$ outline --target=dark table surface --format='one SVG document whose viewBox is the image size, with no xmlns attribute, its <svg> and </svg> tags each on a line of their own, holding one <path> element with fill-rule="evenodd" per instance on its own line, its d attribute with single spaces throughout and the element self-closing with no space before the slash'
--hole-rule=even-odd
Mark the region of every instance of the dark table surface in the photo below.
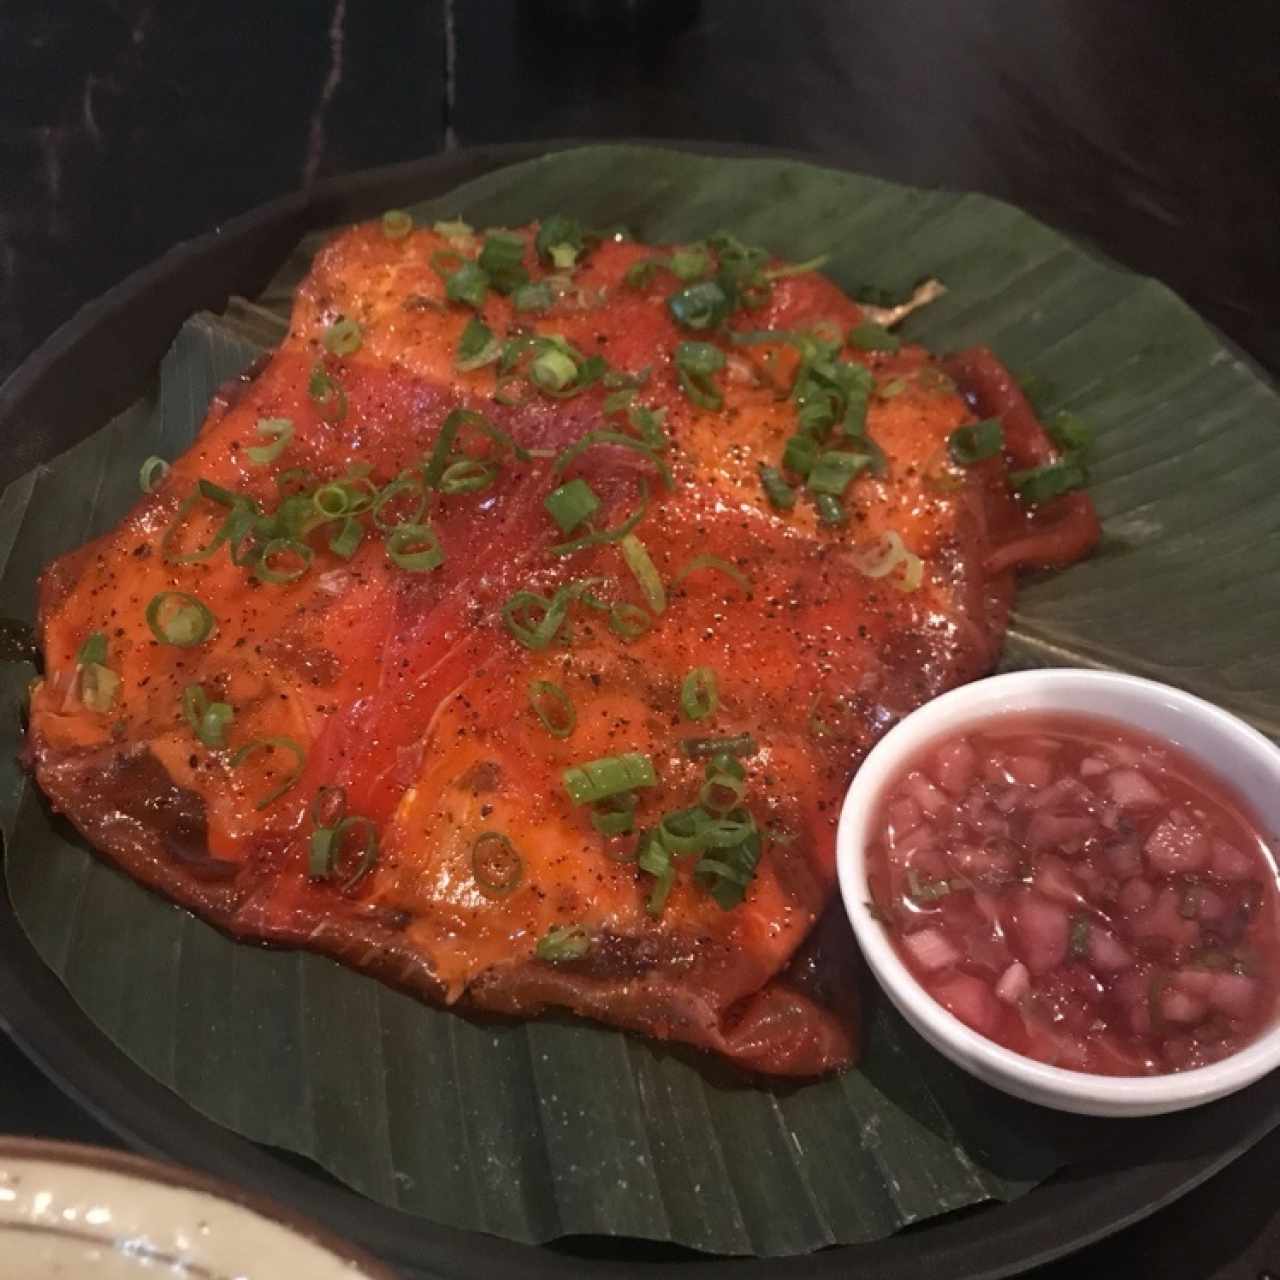
<svg viewBox="0 0 1280 1280">
<path fill-rule="evenodd" d="M 915 184 L 986 191 L 1093 241 L 1126 266 L 1163 279 L 1273 372 L 1280 366 L 1280 4 L 1103 3 L 1099 0 L 901 0 L 891 5 L 863 0 L 578 0 L 258 1 L 12 0 L 0 7 L 0 378 L 81 305 L 182 238 L 318 178 L 476 143 L 576 137 L 698 138 L 773 145 Z M 1045 1280 L 1092 1274 L 1175 1280 L 1256 1280 L 1280 1264 L 1280 1133 L 1178 1203 L 1085 1254 L 1036 1273 Z M 46 1081 L 0 1033 L 0 1131 L 113 1143 L 114 1138 Z"/>
</svg>

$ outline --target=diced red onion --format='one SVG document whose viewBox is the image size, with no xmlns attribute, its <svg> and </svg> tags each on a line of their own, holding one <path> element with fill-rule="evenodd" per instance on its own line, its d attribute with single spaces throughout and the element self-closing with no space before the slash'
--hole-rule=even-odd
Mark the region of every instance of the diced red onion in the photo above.
<svg viewBox="0 0 1280 1280">
<path fill-rule="evenodd" d="M 1030 976 L 1026 966 L 1019 962 L 1014 962 L 1004 972 L 995 987 L 995 995 L 1001 1000 L 1015 1005 L 1030 989 Z"/>
<path fill-rule="evenodd" d="M 1045 973 L 1060 966 L 1066 959 L 1070 928 L 1069 915 L 1063 907 L 1029 890 L 1020 890 L 1011 919 L 1016 945 L 1015 949 L 1033 974 Z"/>
<path fill-rule="evenodd" d="M 1201 830 L 1175 809 L 1155 827 L 1144 846 L 1144 852 L 1151 867 L 1158 872 L 1169 875 L 1190 873 L 1203 869 L 1208 861 L 1211 850 L 1208 841 Z"/>
<path fill-rule="evenodd" d="M 1106 780 L 1107 791 L 1112 800 L 1123 807 L 1151 807 L 1163 804 L 1166 798 L 1139 770 L 1131 768 L 1123 768 L 1112 771 Z"/>
<path fill-rule="evenodd" d="M 932 973 L 953 965 L 961 958 L 961 954 L 940 930 L 933 928 L 925 928 L 904 936 L 904 945 L 918 965 L 927 972 Z"/>
</svg>

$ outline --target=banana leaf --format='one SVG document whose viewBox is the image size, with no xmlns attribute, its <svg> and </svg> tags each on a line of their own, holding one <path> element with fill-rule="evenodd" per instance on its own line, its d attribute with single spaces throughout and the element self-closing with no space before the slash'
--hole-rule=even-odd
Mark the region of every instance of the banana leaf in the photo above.
<svg viewBox="0 0 1280 1280">
<path fill-rule="evenodd" d="M 470 1019 L 428 1007 L 318 956 L 237 944 L 108 867 L 44 803 L 20 770 L 18 720 L 29 664 L 0 664 L 0 815 L 8 890 L 25 931 L 83 1009 L 128 1055 L 202 1113 L 255 1140 L 306 1156 L 366 1196 L 437 1222 L 535 1243 L 584 1234 L 637 1237 L 723 1254 L 780 1256 L 875 1239 L 939 1214 L 1024 1193 L 1101 1137 L 1100 1127 L 1056 1118 L 992 1092 L 949 1065 L 869 992 L 865 1060 L 846 1076 L 800 1086 L 761 1086 L 699 1057 L 598 1027 L 554 1019 L 525 1024 Z M 501 170 L 414 210 L 421 219 L 461 216 L 478 226 L 519 224 L 554 211 L 596 227 L 624 224 L 644 240 L 694 239 L 724 227 L 793 261 L 829 253 L 828 271 L 845 289 L 901 293 L 926 275 L 943 279 L 948 294 L 905 324 L 907 335 L 941 349 L 985 341 L 1033 385 L 1042 411 L 1075 411 L 1097 429 L 1093 490 L 1107 531 L 1099 554 L 1063 573 L 1023 583 L 1005 665 L 1081 663 L 1148 673 L 1217 700 L 1275 734 L 1280 723 L 1280 673 L 1270 658 L 1280 572 L 1280 399 L 1168 289 L 1115 268 L 1015 209 L 987 198 L 917 190 L 792 162 L 716 159 L 648 148 L 588 147 Z M 31 619 L 36 575 L 45 562 L 114 524 L 133 502 L 142 459 L 177 454 L 192 440 L 214 390 L 282 335 L 289 298 L 321 237 L 301 244 L 261 299 L 190 319 L 137 403 L 68 452 L 18 480 L 0 495 L 0 601 L 7 616 Z"/>
</svg>

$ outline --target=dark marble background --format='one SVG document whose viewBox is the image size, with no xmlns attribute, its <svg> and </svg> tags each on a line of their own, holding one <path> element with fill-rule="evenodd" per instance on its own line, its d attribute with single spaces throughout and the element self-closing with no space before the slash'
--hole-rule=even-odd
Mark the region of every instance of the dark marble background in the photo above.
<svg viewBox="0 0 1280 1280">
<path fill-rule="evenodd" d="M 473 144 L 542 138 L 667 137 L 772 144 L 917 184 L 980 190 L 1007 199 L 1093 241 L 1130 268 L 1162 278 L 1273 372 L 1280 375 L 1280 4 L 1108 0 L 543 0 L 170 0 L 4 0 L 0 5 L 0 378 L 84 303 L 173 245 L 265 200 L 338 173 Z M 1040 1273 L 1046 1280 L 1096 1274 L 1167 1280 L 1252 1280 L 1280 1259 L 1280 1137 L 1273 1137 L 1202 1189 L 1113 1241 Z M 0 1036 L 0 1130 L 105 1140 L 107 1134 L 63 1098 Z"/>
</svg>

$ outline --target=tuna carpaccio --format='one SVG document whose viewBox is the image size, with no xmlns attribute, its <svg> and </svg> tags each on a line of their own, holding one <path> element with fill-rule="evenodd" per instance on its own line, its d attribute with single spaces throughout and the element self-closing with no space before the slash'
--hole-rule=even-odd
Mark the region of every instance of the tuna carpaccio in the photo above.
<svg viewBox="0 0 1280 1280">
<path fill-rule="evenodd" d="M 998 658 L 1018 566 L 1054 567 L 1088 552 L 1098 526 L 1074 472 L 991 353 L 971 350 L 945 363 L 891 335 L 827 279 L 720 236 L 700 245 L 651 247 L 611 235 L 592 240 L 566 219 L 484 237 L 457 223 L 421 229 L 396 214 L 343 232 L 316 257 L 279 350 L 215 398 L 199 435 L 112 532 L 49 565 L 40 585 L 40 631 L 46 670 L 31 699 L 29 753 L 40 786 L 98 850 L 148 886 L 240 938 L 313 948 L 436 1002 L 529 1017 L 554 1008 L 715 1052 L 754 1072 L 816 1076 L 854 1061 L 858 1034 L 848 1000 L 816 994 L 849 960 L 803 947 L 833 895 L 835 822 L 846 786 L 866 751 L 898 718 L 942 691 L 988 672 Z"/>
</svg>

